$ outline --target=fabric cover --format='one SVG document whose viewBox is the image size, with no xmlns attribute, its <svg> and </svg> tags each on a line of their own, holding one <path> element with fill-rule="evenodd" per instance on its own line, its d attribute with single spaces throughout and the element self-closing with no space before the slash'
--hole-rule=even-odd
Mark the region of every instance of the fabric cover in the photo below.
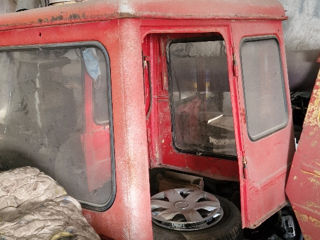
<svg viewBox="0 0 320 240">
<path fill-rule="evenodd" d="M 0 240 L 44 240 L 75 239 L 79 240 L 86 239 L 95 240 L 100 238 L 82 215 L 80 203 L 72 197 L 68 196 L 65 190 L 60 186 L 50 177 L 39 171 L 38 169 L 29 167 L 24 167 L 4 172 L 0 172 Z"/>
</svg>

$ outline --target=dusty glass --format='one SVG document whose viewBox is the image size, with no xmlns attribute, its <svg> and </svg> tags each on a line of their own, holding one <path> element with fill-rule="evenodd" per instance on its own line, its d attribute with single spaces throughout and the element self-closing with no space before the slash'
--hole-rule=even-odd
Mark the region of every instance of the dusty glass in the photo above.
<svg viewBox="0 0 320 240">
<path fill-rule="evenodd" d="M 229 84 L 227 60 L 225 45 L 224 40 L 220 39 L 209 41 L 185 42 L 174 42 L 169 45 L 169 59 L 170 86 L 172 121 L 173 119 L 173 139 L 175 147 L 179 150 L 199 154 L 213 154 L 227 156 L 236 156 L 236 152 L 232 112 Z"/>
<path fill-rule="evenodd" d="M 288 115 L 283 77 L 281 66 L 279 47 L 276 39 L 259 39 L 244 41 L 241 46 L 241 54 L 242 76 L 243 80 L 246 109 L 247 126 L 249 135 L 252 140 L 257 140 L 278 130 L 287 125 Z"/>
<path fill-rule="evenodd" d="M 6 50 L 0 51 L 0 157 L 0 171 L 23 166 L 32 166 L 37 167 L 58 181 L 72 196 L 85 203 L 95 206 L 102 206 L 110 200 L 112 193 L 112 163 L 111 144 L 110 115 L 107 84 L 109 80 L 109 67 L 104 54 L 98 47 L 64 47 L 54 48 L 46 47 L 26 49 Z"/>
</svg>

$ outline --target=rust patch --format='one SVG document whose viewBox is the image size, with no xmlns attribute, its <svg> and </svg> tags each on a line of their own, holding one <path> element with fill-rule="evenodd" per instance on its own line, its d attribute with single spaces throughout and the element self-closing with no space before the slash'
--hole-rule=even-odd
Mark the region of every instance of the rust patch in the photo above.
<svg viewBox="0 0 320 240">
<path fill-rule="evenodd" d="M 52 16 L 51 18 L 51 22 L 59 21 L 63 20 L 63 16 L 61 15 L 57 15 L 59 16 Z"/>
<path fill-rule="evenodd" d="M 39 18 L 38 21 L 38 23 L 42 24 L 43 23 L 47 23 L 50 21 L 46 18 Z"/>
<path fill-rule="evenodd" d="M 81 19 L 80 15 L 75 13 L 74 14 L 70 14 L 68 19 L 71 20 L 77 20 Z"/>
</svg>

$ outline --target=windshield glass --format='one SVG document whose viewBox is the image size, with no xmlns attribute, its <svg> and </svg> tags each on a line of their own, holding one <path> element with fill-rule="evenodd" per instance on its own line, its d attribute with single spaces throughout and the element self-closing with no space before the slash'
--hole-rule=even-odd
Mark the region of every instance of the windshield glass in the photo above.
<svg viewBox="0 0 320 240">
<path fill-rule="evenodd" d="M 110 110 L 107 83 L 110 79 L 107 60 L 103 52 L 98 47 L 72 47 L 46 48 L 42 47 L 23 50 L 0 51 L 0 157 L 0 171 L 23 166 L 35 166 L 57 180 L 72 196 L 85 203 L 95 206 L 104 206 L 110 199 L 112 194 L 111 173 L 111 164 L 112 154 L 110 142 Z"/>
</svg>

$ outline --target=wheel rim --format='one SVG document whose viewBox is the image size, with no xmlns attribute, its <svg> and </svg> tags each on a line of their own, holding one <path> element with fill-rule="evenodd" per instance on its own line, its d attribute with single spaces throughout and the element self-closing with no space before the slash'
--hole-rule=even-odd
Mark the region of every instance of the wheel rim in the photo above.
<svg viewBox="0 0 320 240">
<path fill-rule="evenodd" d="M 154 223 L 164 228 L 182 231 L 193 231 L 208 228 L 218 223 L 223 218 L 223 210 L 218 199 L 213 195 L 204 191 L 186 188 L 177 188 L 168 190 L 158 193 L 151 197 L 151 201 L 152 219 Z"/>
</svg>

